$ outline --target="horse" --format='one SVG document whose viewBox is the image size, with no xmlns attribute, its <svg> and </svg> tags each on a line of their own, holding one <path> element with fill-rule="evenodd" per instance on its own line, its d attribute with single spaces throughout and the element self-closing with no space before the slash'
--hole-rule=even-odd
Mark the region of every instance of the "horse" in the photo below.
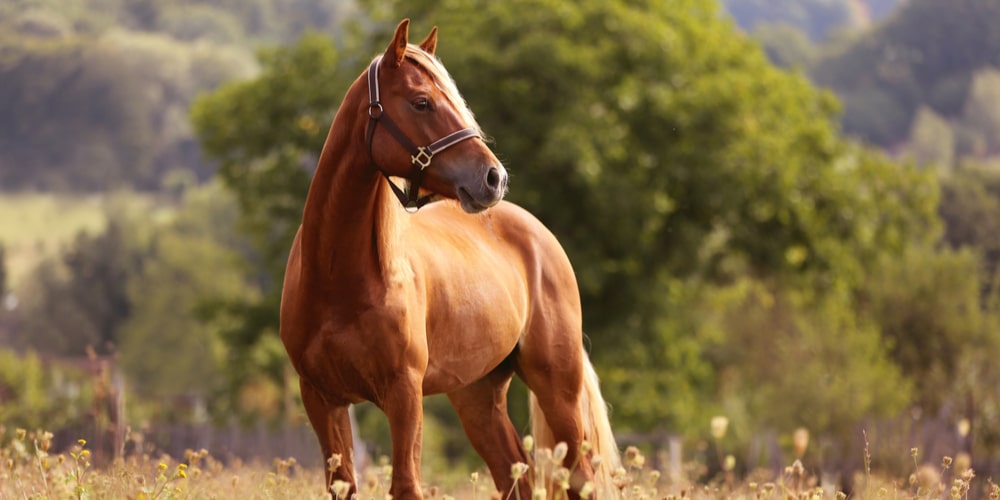
<svg viewBox="0 0 1000 500">
<path fill-rule="evenodd" d="M 422 396 L 443 393 L 449 398 L 475 451 L 483 458 L 501 494 L 532 498 L 529 484 L 512 478 L 512 464 L 533 462 L 507 413 L 507 390 L 515 373 L 529 387 L 533 438 L 540 448 L 566 443 L 565 464 L 578 464 L 571 475 L 569 496 L 577 499 L 582 488 L 610 486 L 610 471 L 621 463 L 596 375 L 583 346 L 582 315 L 577 283 L 569 259 L 553 234 L 527 211 L 502 200 L 507 191 L 508 172 L 487 145 L 481 129 L 436 53 L 437 27 L 418 45 L 408 43 L 408 18 L 398 24 L 390 44 L 350 86 L 332 122 L 307 195 L 301 224 L 289 252 L 280 308 L 280 337 L 300 382 L 301 399 L 325 459 L 339 462 L 326 471 L 326 487 L 350 485 L 348 496 L 358 491 L 354 476 L 349 405 L 370 401 L 387 415 L 392 441 L 390 494 L 397 499 L 421 498 Z"/>
</svg>

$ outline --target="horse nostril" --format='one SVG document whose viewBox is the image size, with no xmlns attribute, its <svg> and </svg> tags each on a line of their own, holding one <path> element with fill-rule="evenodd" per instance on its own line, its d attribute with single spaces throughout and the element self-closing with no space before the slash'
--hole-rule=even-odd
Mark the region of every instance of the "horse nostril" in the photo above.
<svg viewBox="0 0 1000 500">
<path fill-rule="evenodd" d="M 500 173 L 498 169 L 494 167 L 489 170 L 486 177 L 486 182 L 488 187 L 493 190 L 497 190 L 500 186 L 502 178 Z"/>
</svg>

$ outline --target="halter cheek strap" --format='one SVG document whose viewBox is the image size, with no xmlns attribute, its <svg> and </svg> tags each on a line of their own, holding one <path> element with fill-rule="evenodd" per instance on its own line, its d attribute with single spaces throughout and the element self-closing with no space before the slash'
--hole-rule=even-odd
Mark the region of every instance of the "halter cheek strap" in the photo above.
<svg viewBox="0 0 1000 500">
<path fill-rule="evenodd" d="M 420 197 L 419 189 L 423 179 L 423 170 L 430 166 L 434 155 L 464 140 L 481 136 L 475 129 L 467 128 L 456 131 L 425 146 L 416 146 L 385 112 L 381 102 L 378 81 L 378 72 L 381 55 L 371 63 L 368 73 L 368 81 L 370 101 L 368 109 L 369 119 L 366 134 L 366 142 L 371 163 L 385 177 L 393 192 L 407 211 L 412 213 L 433 200 L 436 195 L 432 194 Z M 381 124 L 411 156 L 411 171 L 405 188 L 400 188 L 390 179 L 388 174 L 376 164 L 373 154 L 373 139 L 376 127 Z"/>
</svg>

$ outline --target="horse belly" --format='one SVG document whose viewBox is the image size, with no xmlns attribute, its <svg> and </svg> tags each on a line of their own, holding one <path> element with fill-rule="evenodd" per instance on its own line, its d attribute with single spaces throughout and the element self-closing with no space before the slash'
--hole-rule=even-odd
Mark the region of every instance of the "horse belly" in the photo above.
<svg viewBox="0 0 1000 500">
<path fill-rule="evenodd" d="M 514 351 L 525 325 L 526 305 L 525 293 L 515 287 L 509 287 L 488 279 L 463 288 L 456 298 L 448 301 L 450 305 L 430 308 L 427 325 L 428 363 L 423 386 L 426 395 L 447 392 L 463 387 L 480 379 L 494 369 Z"/>
</svg>

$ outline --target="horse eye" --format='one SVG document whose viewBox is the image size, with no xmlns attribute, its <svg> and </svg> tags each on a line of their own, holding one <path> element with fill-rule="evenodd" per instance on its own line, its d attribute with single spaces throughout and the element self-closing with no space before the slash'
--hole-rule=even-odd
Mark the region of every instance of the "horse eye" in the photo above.
<svg viewBox="0 0 1000 500">
<path fill-rule="evenodd" d="M 425 98 L 420 98 L 415 100 L 412 104 L 413 109 L 419 112 L 423 112 L 427 111 L 431 109 L 431 104 L 429 99 Z"/>
</svg>

